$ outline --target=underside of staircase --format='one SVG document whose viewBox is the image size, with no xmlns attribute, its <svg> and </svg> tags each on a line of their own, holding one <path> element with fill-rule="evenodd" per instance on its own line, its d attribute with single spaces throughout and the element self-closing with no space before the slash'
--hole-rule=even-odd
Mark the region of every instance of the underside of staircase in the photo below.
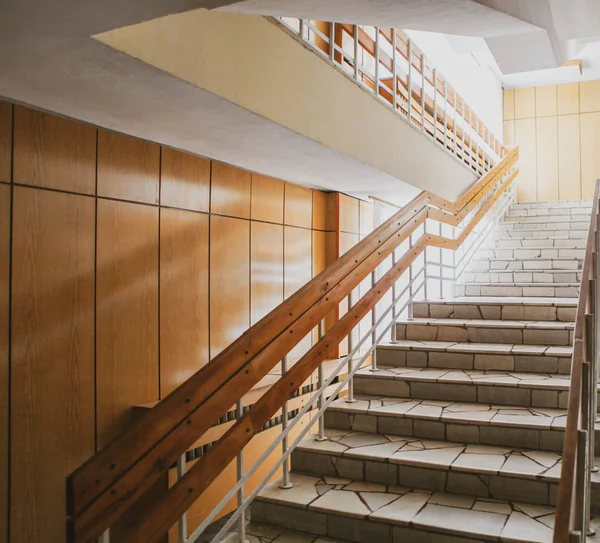
<svg viewBox="0 0 600 543">
<path fill-rule="evenodd" d="M 281 489 L 278 480 L 267 487 L 253 504 L 248 532 L 251 541 L 282 543 L 340 541 L 366 543 L 551 542 L 563 444 L 576 307 L 591 207 L 588 201 L 515 204 L 459 280 L 454 298 L 413 302 L 413 319 L 397 322 L 397 343 L 382 344 L 377 348 L 378 371 L 362 368 L 354 377 L 355 403 L 338 398 L 325 413 L 326 441 L 313 436 L 302 442 L 292 455 L 292 489 Z M 600 514 L 600 476 L 592 473 L 592 514 Z"/>
</svg>

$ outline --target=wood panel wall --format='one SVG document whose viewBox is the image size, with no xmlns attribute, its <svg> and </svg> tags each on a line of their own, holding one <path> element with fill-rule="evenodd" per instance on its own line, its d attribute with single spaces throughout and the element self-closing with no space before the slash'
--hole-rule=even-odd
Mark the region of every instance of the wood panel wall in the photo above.
<svg viewBox="0 0 600 543">
<path fill-rule="evenodd" d="M 600 178 L 600 155 L 598 149 L 600 138 L 600 80 L 504 91 L 504 135 L 506 145 L 520 145 L 520 171 L 517 197 L 521 201 L 542 201 L 585 199 L 592 198 L 595 180 Z"/>
<path fill-rule="evenodd" d="M 224 164 L 21 106 L 0 102 L 0 540 L 15 543 L 63 543 L 65 539 L 65 479 L 67 474 L 132 423 L 132 406 L 164 397 L 339 255 L 340 236 L 351 235 L 353 244 L 370 229 L 368 205 L 346 196 L 311 190 Z M 308 335 L 292 354 L 292 362 L 311 346 L 314 338 Z"/>
</svg>

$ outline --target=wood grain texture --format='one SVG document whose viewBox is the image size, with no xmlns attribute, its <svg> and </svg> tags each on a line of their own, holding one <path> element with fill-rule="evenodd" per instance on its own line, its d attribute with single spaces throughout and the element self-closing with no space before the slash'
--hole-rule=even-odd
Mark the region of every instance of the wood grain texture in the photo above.
<svg viewBox="0 0 600 543">
<path fill-rule="evenodd" d="M 283 265 L 284 253 L 283 249 L 284 243 L 284 237 L 283 226 L 279 225 L 257 222 L 251 222 L 251 265 L 250 269 L 251 279 L 251 324 L 254 324 L 267 314 L 283 301 L 284 287 L 284 269 Z"/>
<path fill-rule="evenodd" d="M 519 146 L 519 156 L 520 154 L 519 167 L 520 173 L 517 188 L 517 197 L 519 202 L 537 201 L 537 159 L 536 136 L 536 118 L 520 119 L 515 121 L 515 144 Z"/>
<path fill-rule="evenodd" d="M 285 206 L 284 223 L 287 225 L 308 228 L 312 228 L 312 190 L 289 183 L 286 183 L 285 188 Z"/>
<path fill-rule="evenodd" d="M 581 164 L 582 198 L 587 199 L 592 198 L 594 191 L 596 179 L 600 179 L 600 154 L 598 151 L 598 143 L 600 140 L 600 111 L 593 113 L 580 114 L 581 151 Z"/>
<path fill-rule="evenodd" d="M 534 118 L 536 115 L 535 92 L 535 88 L 520 88 L 514 90 L 514 96 L 515 118 L 516 119 Z"/>
<path fill-rule="evenodd" d="M 97 265 L 97 414 L 98 447 L 102 447 L 132 423 L 132 406 L 159 399 L 158 337 L 158 208 L 124 202 L 98 200 Z"/>
<path fill-rule="evenodd" d="M 557 109 L 558 115 L 572 114 L 579 113 L 579 83 L 575 82 L 576 83 L 570 83 L 557 85 L 557 90 L 558 102 Z"/>
<path fill-rule="evenodd" d="M 250 221 L 211 215 L 210 220 L 210 352 L 212 359 L 240 336 L 249 327 L 250 321 Z"/>
<path fill-rule="evenodd" d="M 210 204 L 210 189 L 211 161 L 207 159 L 167 147 L 161 147 L 161 205 L 204 212 L 208 212 Z"/>
<path fill-rule="evenodd" d="M 315 230 L 319 230 L 323 231 L 327 229 L 327 206 L 328 194 L 322 191 L 317 190 L 313 190 L 313 205 L 312 207 L 313 211 L 312 228 Z"/>
<path fill-rule="evenodd" d="M 515 144 L 515 120 L 505 120 L 503 124 L 504 124 L 504 145 L 512 148 Z"/>
<path fill-rule="evenodd" d="M 341 232 L 354 233 L 359 233 L 360 228 L 359 205 L 359 200 L 344 194 L 339 194 L 339 228 Z"/>
<path fill-rule="evenodd" d="M 11 182 L 12 142 L 13 107 L 10 103 L 0 100 L 0 182 Z"/>
<path fill-rule="evenodd" d="M 11 395 L 11 541 L 15 543 L 41 543 L 65 541 L 65 479 L 70 472 L 94 453 L 94 200 L 88 197 L 20 187 L 15 187 L 14 197 Z"/>
<path fill-rule="evenodd" d="M 514 89 L 505 89 L 503 92 L 503 120 L 514 120 L 515 116 L 514 99 Z"/>
<path fill-rule="evenodd" d="M 312 232 L 312 273 L 313 277 L 317 275 L 327 267 L 327 232 L 317 231 L 316 230 Z"/>
<path fill-rule="evenodd" d="M 581 113 L 600 112 L 600 81 L 587 81 L 579 83 L 579 88 L 580 110 Z"/>
<path fill-rule="evenodd" d="M 15 106 L 14 133 L 14 182 L 18 183 L 87 194 L 95 194 L 96 172 L 96 129 L 86 124 L 20 106 Z"/>
<path fill-rule="evenodd" d="M 269 177 L 252 173 L 251 215 L 252 220 L 266 221 L 279 224 L 283 224 L 284 210 L 284 195 L 285 185 L 283 181 Z"/>
<path fill-rule="evenodd" d="M 359 203 L 359 214 L 360 224 L 359 233 L 363 236 L 368 234 L 374 230 L 374 204 L 371 202 L 360 200 Z"/>
<path fill-rule="evenodd" d="M 163 398 L 209 361 L 209 302 L 208 295 L 209 219 L 208 215 L 187 211 L 162 208 L 160 219 L 160 389 Z"/>
<path fill-rule="evenodd" d="M 158 145 L 153 143 L 121 134 L 100 129 L 98 133 L 98 195 L 124 200 L 154 204 L 159 203 L 159 175 L 160 149 Z"/>
<path fill-rule="evenodd" d="M 251 202 L 251 173 L 245 170 L 226 164 L 215 161 L 212 164 L 211 189 L 211 212 L 216 214 L 242 218 L 250 218 Z"/>
<path fill-rule="evenodd" d="M 556 116 L 536 118 L 536 145 L 537 179 L 537 198 L 541 201 L 551 201 L 558 200 L 559 196 L 558 151 L 558 125 Z"/>
<path fill-rule="evenodd" d="M 581 156 L 579 115 L 576 114 L 572 115 L 558 115 L 558 164 L 559 186 L 559 198 L 562 200 L 581 199 Z"/>
<path fill-rule="evenodd" d="M 8 505 L 9 501 L 8 492 L 9 475 L 8 471 L 9 461 L 9 376 L 9 258 L 10 236 L 10 186 L 0 184 L 0 540 L 8 541 Z"/>
<path fill-rule="evenodd" d="M 557 116 L 557 85 L 548 85 L 548 86 L 535 87 L 535 99 L 536 117 Z"/>
</svg>

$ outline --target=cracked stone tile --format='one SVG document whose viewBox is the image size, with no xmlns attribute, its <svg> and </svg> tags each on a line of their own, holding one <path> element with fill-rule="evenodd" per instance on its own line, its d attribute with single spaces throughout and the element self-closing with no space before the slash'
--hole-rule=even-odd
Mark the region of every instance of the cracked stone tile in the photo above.
<svg viewBox="0 0 600 543">
<path fill-rule="evenodd" d="M 415 516 L 428 501 L 430 497 L 430 493 L 411 492 L 402 496 L 396 500 L 378 510 L 369 517 L 372 519 L 402 525 L 408 525 Z"/>
<path fill-rule="evenodd" d="M 475 501 L 474 497 L 465 495 L 453 494 L 436 492 L 432 496 L 428 503 L 431 504 L 455 507 L 467 509 L 471 509 Z"/>
<path fill-rule="evenodd" d="M 394 463 L 400 463 L 415 466 L 429 466 L 434 465 L 447 467 L 450 466 L 457 456 L 464 450 L 464 446 L 457 447 L 416 451 L 405 451 L 404 449 L 394 454 L 390 457 L 390 461 Z"/>
<path fill-rule="evenodd" d="M 283 503 L 307 505 L 320 496 L 316 489 L 316 485 L 320 480 L 319 478 L 292 472 L 290 475 L 290 479 L 294 486 L 289 489 L 281 489 L 278 481 L 271 483 L 265 487 L 261 493 L 261 497 L 266 500 Z M 330 480 L 328 484 L 333 484 Z"/>
<path fill-rule="evenodd" d="M 421 403 L 418 401 L 407 401 L 407 402 L 385 405 L 370 410 L 371 413 L 382 414 L 390 413 L 391 414 L 403 414 L 409 411 Z"/>
<path fill-rule="evenodd" d="M 516 501 L 513 505 L 517 511 L 521 512 L 532 518 L 536 518 L 542 516 L 550 514 L 555 512 L 554 508 L 547 506 L 532 504 L 517 502 Z"/>
<path fill-rule="evenodd" d="M 352 481 L 349 479 L 332 476 L 326 475 L 325 474 L 324 479 L 327 484 L 340 485 L 346 485 L 351 483 Z"/>
<path fill-rule="evenodd" d="M 552 541 L 553 531 L 546 526 L 522 513 L 515 511 L 510 515 L 502 532 L 502 538 L 511 538 L 520 541 L 526 541 L 538 543 L 549 543 Z"/>
<path fill-rule="evenodd" d="M 365 446 L 377 445 L 385 443 L 389 443 L 385 436 L 377 434 L 359 434 L 351 436 L 347 436 L 341 439 L 340 443 L 349 447 L 353 448 Z"/>
<path fill-rule="evenodd" d="M 355 492 L 340 490 L 332 490 L 316 500 L 309 505 L 309 509 L 324 512 L 330 512 L 343 511 L 344 514 L 355 518 L 363 518 L 369 515 L 371 512 L 365 504 Z"/>
<path fill-rule="evenodd" d="M 555 453 L 547 451 L 524 451 L 523 454 L 539 464 L 547 468 L 551 468 L 557 464 L 560 460 L 561 456 Z"/>
<path fill-rule="evenodd" d="M 344 456 L 348 457 L 365 459 L 378 458 L 388 458 L 396 452 L 403 446 L 403 442 L 398 441 L 391 443 L 388 442 L 376 445 L 362 447 L 358 447 L 347 450 Z"/>
<path fill-rule="evenodd" d="M 469 420 L 483 422 L 488 422 L 495 416 L 497 412 L 495 411 L 477 411 L 451 412 L 447 412 L 442 415 L 442 421 L 467 421 Z"/>
<path fill-rule="evenodd" d="M 308 449 L 329 452 L 341 454 L 348 449 L 348 446 L 339 443 L 335 441 L 329 439 L 324 441 L 318 441 L 315 436 L 312 436 L 306 440 L 302 441 L 302 447 Z"/>
<path fill-rule="evenodd" d="M 554 529 L 555 519 L 555 513 L 536 518 L 537 521 L 542 523 L 547 526 L 551 529 L 553 530 Z"/>
<path fill-rule="evenodd" d="M 497 473 L 503 466 L 506 460 L 505 456 L 498 454 L 474 454 L 462 453 L 452 464 L 452 469 L 459 469 L 462 471 L 466 471 L 478 473 Z"/>
<path fill-rule="evenodd" d="M 386 492 L 387 486 L 382 484 L 363 481 L 354 481 L 344 487 L 344 490 L 359 492 L 377 492 L 382 493 Z"/>
<path fill-rule="evenodd" d="M 495 513 L 507 515 L 510 515 L 512 512 L 511 506 L 505 503 L 501 503 L 494 501 L 490 501 L 478 499 L 473 506 L 473 509 L 476 510 Z"/>
<path fill-rule="evenodd" d="M 407 412 L 410 416 L 417 418 L 429 418 L 433 417 L 437 418 L 442 415 L 442 407 L 421 404 L 414 407 Z"/>
<path fill-rule="evenodd" d="M 444 412 L 449 412 L 453 413 L 464 412 L 487 411 L 492 407 L 488 404 L 461 403 L 455 403 L 445 409 Z"/>
<path fill-rule="evenodd" d="M 547 469 L 536 462 L 518 453 L 514 453 L 509 456 L 500 471 L 501 474 L 518 474 L 526 476 L 529 478 L 534 478 L 538 475 L 546 471 Z"/>
<path fill-rule="evenodd" d="M 511 426 L 534 429 L 545 428 L 550 428 L 552 423 L 553 419 L 549 417 L 538 417 L 531 415 L 509 415 L 498 413 L 492 418 L 491 422 L 495 424 Z"/>
<path fill-rule="evenodd" d="M 297 532 L 285 531 L 274 540 L 273 539 L 272 543 L 312 543 L 315 536 L 311 534 L 301 532 Z"/>
<path fill-rule="evenodd" d="M 360 492 L 360 497 L 366 504 L 371 511 L 374 512 L 378 510 L 387 505 L 398 498 L 398 496 L 394 494 L 387 493 L 371 492 Z"/>
<path fill-rule="evenodd" d="M 316 488 L 318 494 L 321 496 L 327 492 L 336 488 L 337 485 L 331 485 L 324 483 L 318 483 L 315 488 Z"/>
<path fill-rule="evenodd" d="M 466 447 L 465 453 L 471 454 L 500 455 L 505 455 L 512 452 L 512 449 L 507 448 L 488 445 L 470 444 Z"/>
</svg>

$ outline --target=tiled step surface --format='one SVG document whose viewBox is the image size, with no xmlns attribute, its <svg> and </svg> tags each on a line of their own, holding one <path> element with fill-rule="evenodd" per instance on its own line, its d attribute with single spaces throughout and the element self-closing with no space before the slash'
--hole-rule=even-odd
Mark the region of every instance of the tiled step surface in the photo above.
<svg viewBox="0 0 600 543">
<path fill-rule="evenodd" d="M 502 283 L 506 284 L 513 283 L 517 284 L 522 283 L 533 283 L 548 284 L 559 283 L 580 284 L 582 272 L 575 270 L 528 270 L 506 271 L 486 271 L 475 270 L 465 272 L 460 276 L 460 281 L 464 283 Z"/>
<path fill-rule="evenodd" d="M 504 221 L 505 223 L 517 222 L 521 224 L 527 224 L 544 222 L 549 224 L 552 223 L 582 223 L 587 222 L 589 227 L 590 213 L 583 209 L 579 212 L 568 215 L 551 215 L 547 214 L 528 216 L 514 216 L 509 215 L 505 216 Z"/>
<path fill-rule="evenodd" d="M 486 271 L 495 271 L 499 272 L 504 271 L 525 271 L 529 272 L 548 271 L 556 270 L 558 272 L 566 270 L 573 271 L 581 270 L 583 266 L 583 260 L 570 258 L 544 259 L 535 259 L 525 260 L 501 258 L 475 259 L 470 263 L 469 268 L 472 272 Z"/>
<path fill-rule="evenodd" d="M 546 506 L 464 496 L 450 493 L 416 490 L 396 485 L 382 485 L 344 478 L 327 476 L 317 477 L 300 474 L 292 474 L 293 489 L 282 491 L 276 482 L 268 486 L 253 506 L 252 515 L 259 521 L 359 543 L 484 543 L 501 541 L 507 543 L 528 541 L 544 543 L 551 541 L 554 509 Z"/>
<path fill-rule="evenodd" d="M 484 282 L 480 283 L 470 282 L 456 283 L 455 290 L 456 296 L 489 296 L 542 297 L 566 297 L 577 298 L 579 294 L 579 283 L 520 283 L 512 282 L 508 283 L 500 282 Z"/>
<path fill-rule="evenodd" d="M 587 218 L 574 221 L 570 220 L 556 221 L 547 221 L 542 217 L 538 217 L 536 221 L 532 218 L 526 222 L 518 222 L 514 221 L 508 222 L 500 222 L 497 228 L 497 232 L 512 230 L 516 231 L 521 230 L 529 230 L 533 229 L 542 230 L 583 230 L 587 231 L 589 227 L 589 215 Z"/>
<path fill-rule="evenodd" d="M 476 259 L 494 258 L 501 259 L 518 259 L 522 260 L 567 258 L 583 260 L 585 256 L 585 252 L 584 248 L 553 248 L 534 246 L 536 247 L 498 248 L 488 248 L 480 249 L 477 254 Z"/>
<path fill-rule="evenodd" d="M 587 239 L 588 231 L 584 229 L 572 229 L 564 230 L 554 229 L 550 230 L 533 228 L 531 229 L 505 229 L 498 231 L 494 234 L 494 239 L 523 239 L 540 238 L 563 239 Z"/>
<path fill-rule="evenodd" d="M 491 241 L 489 244 L 497 248 L 566 248 L 573 249 L 586 247 L 587 238 L 554 238 L 548 237 L 540 238 L 534 237 L 536 238 L 524 238 L 518 239 L 512 238 L 508 239 L 502 238 L 497 238 Z"/>
</svg>

